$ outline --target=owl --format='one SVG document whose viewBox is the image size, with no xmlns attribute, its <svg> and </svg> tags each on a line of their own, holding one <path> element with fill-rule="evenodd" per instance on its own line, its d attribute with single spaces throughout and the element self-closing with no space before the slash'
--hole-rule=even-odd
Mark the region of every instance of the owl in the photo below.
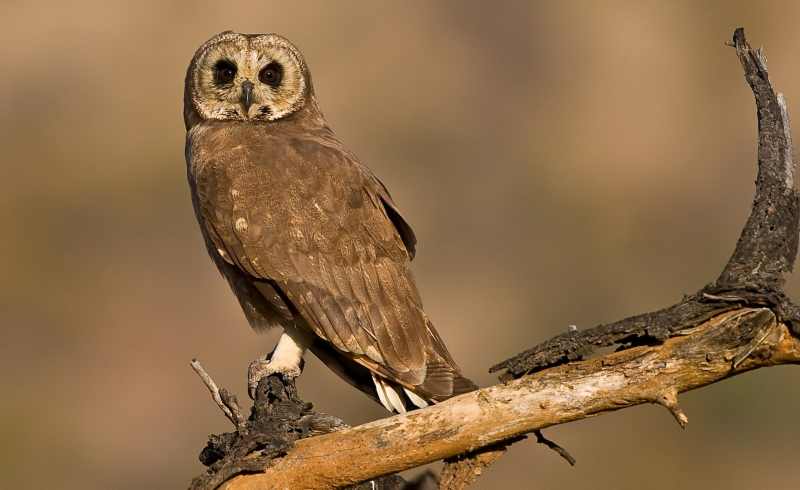
<svg viewBox="0 0 800 490">
<path fill-rule="evenodd" d="M 296 46 L 276 34 L 243 34 L 227 31 L 214 36 L 198 49 L 189 65 L 185 82 L 184 119 L 187 131 L 185 153 L 193 206 L 209 254 L 237 298 L 251 327 L 258 331 L 280 326 L 283 332 L 272 352 L 250 364 L 247 380 L 251 397 L 260 378 L 276 372 L 292 378 L 302 371 L 304 353 L 309 350 L 338 375 L 394 413 L 422 407 L 477 388 L 465 378 L 425 312 L 409 265 L 415 253 L 416 237 L 382 182 L 339 141 L 319 110 L 308 66 Z"/>
</svg>

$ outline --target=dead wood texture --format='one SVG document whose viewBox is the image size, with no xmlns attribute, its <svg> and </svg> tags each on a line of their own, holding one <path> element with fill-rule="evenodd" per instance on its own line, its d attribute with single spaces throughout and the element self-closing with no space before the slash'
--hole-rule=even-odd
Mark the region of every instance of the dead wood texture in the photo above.
<svg viewBox="0 0 800 490">
<path fill-rule="evenodd" d="M 213 470 L 196 480 L 194 488 L 223 488 L 227 490 L 340 488 L 355 485 L 366 488 L 429 488 L 436 483 L 429 477 L 426 482 L 406 483 L 397 477 L 375 478 L 449 457 L 439 488 L 464 489 L 513 442 L 532 432 L 544 443 L 568 457 L 568 453 L 540 435 L 543 428 L 643 403 L 662 404 L 683 428 L 689 420 L 678 404 L 678 394 L 754 369 L 781 364 L 800 364 L 800 309 L 787 298 L 782 288 L 794 264 L 798 243 L 798 194 L 794 187 L 789 120 L 783 96 L 773 91 L 762 50 L 751 49 L 741 28 L 735 31 L 732 42 L 756 101 L 758 120 L 758 175 L 752 211 L 729 262 L 717 280 L 673 306 L 588 330 L 567 332 L 494 366 L 492 371 L 503 371 L 501 384 L 471 392 L 424 409 L 354 427 L 334 423 L 322 431 L 307 431 L 308 422 L 318 416 L 290 392 L 295 408 L 287 412 L 272 408 L 287 400 L 263 395 L 243 427 L 241 417 L 231 417 L 238 431 L 222 436 L 212 436 Z M 602 357 L 586 359 L 596 347 L 618 345 L 618 351 Z M 264 389 L 282 392 L 283 379 L 270 377 Z"/>
</svg>

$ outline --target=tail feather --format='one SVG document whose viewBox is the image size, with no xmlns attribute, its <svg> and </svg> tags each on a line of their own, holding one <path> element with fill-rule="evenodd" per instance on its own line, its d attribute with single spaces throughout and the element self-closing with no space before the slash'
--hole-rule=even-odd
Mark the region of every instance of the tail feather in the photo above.
<svg viewBox="0 0 800 490">
<path fill-rule="evenodd" d="M 344 380 L 366 394 L 392 412 L 398 413 L 425 407 L 432 403 L 437 403 L 458 395 L 476 390 L 478 386 L 467 378 L 463 376 L 431 325 L 429 329 L 433 331 L 431 347 L 428 352 L 428 361 L 425 379 L 420 385 L 414 386 L 399 383 L 388 378 L 389 373 L 377 373 L 370 370 L 363 364 L 336 349 L 327 341 L 317 338 L 309 349 Z"/>
<path fill-rule="evenodd" d="M 408 397 L 412 404 L 419 408 L 425 408 L 430 404 L 425 400 L 417 395 L 412 391 L 406 388 L 403 388 L 404 393 Z"/>
<path fill-rule="evenodd" d="M 429 347 L 426 377 L 420 388 L 428 393 L 430 397 L 436 401 L 443 401 L 457 395 L 476 390 L 477 385 L 462 375 L 460 369 L 430 320 L 426 318 L 426 324 L 430 337 L 431 342 Z"/>
<path fill-rule="evenodd" d="M 453 381 L 453 396 L 455 396 L 477 390 L 478 386 L 472 381 L 464 376 L 458 375 Z"/>
</svg>

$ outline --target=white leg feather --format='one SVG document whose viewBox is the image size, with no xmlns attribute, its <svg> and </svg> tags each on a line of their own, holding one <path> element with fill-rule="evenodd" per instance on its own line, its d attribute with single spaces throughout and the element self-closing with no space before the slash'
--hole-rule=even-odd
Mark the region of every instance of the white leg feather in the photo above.
<svg viewBox="0 0 800 490">
<path fill-rule="evenodd" d="M 391 412 L 394 411 L 388 400 L 382 384 L 374 374 L 372 374 L 372 378 L 375 386 L 378 397 L 381 403 L 385 408 Z"/>
<path fill-rule="evenodd" d="M 270 366 L 277 372 L 282 372 L 297 371 L 299 375 L 300 365 L 304 354 L 308 347 L 313 341 L 308 333 L 293 328 L 291 329 L 286 329 L 279 339 L 270 359 Z"/>
<path fill-rule="evenodd" d="M 428 402 L 417 395 L 411 391 L 403 387 L 404 392 L 415 406 L 419 408 L 424 408 L 428 406 Z"/>
<path fill-rule="evenodd" d="M 397 413 L 406 413 L 406 409 L 404 404 L 400 396 L 394 388 L 387 382 L 381 380 L 382 385 L 383 384 L 386 395 L 390 403 Z"/>
</svg>

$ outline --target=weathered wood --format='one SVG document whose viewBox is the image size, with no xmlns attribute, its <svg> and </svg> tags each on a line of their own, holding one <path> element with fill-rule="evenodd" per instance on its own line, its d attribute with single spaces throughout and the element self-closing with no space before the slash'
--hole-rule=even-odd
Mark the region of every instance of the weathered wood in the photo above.
<svg viewBox="0 0 800 490">
<path fill-rule="evenodd" d="M 343 486 L 463 453 L 539 429 L 643 403 L 656 403 L 666 406 L 674 414 L 680 414 L 676 401 L 677 393 L 701 387 L 752 369 L 779 364 L 800 363 L 800 340 L 792 335 L 785 325 L 776 322 L 774 314 L 767 308 L 745 308 L 726 312 L 679 336 L 667 340 L 663 345 L 634 347 L 596 359 L 559 366 L 509 382 L 472 392 L 422 410 L 379 420 L 331 434 L 299 440 L 290 451 L 262 473 L 236 477 L 221 487 L 227 490 L 286 489 L 294 488 L 319 489 Z M 746 352 L 750 353 L 734 368 L 734 360 Z"/>
<path fill-rule="evenodd" d="M 662 342 L 682 329 L 696 325 L 718 314 L 737 308 L 737 304 L 732 302 L 704 301 L 702 294 L 696 294 L 675 305 L 653 312 L 636 315 L 613 323 L 584 330 L 568 331 L 516 355 L 491 367 L 490 372 L 505 370 L 501 380 L 514 379 L 545 368 L 588 357 L 596 348 L 617 345 L 637 345 Z"/>
<path fill-rule="evenodd" d="M 737 28 L 732 41 L 744 71 L 744 75 L 754 94 L 758 120 L 758 171 L 755 196 L 750 216 L 741 234 L 733 254 L 717 281 L 717 286 L 732 289 L 755 285 L 762 288 L 781 289 L 785 283 L 787 275 L 792 271 L 798 248 L 798 220 L 800 216 L 798 195 L 794 183 L 794 169 L 789 118 L 784 96 L 775 92 L 769 79 L 765 56 L 762 49 L 752 49 L 745 38 L 743 28 Z"/>
<path fill-rule="evenodd" d="M 798 220 L 800 216 L 800 199 L 794 185 L 794 168 L 789 117 L 783 95 L 775 92 L 769 79 L 764 55 L 761 49 L 752 49 L 745 38 L 743 28 L 737 28 L 731 41 L 744 70 L 744 75 L 755 96 L 758 122 L 758 174 L 752 211 L 740 235 L 734 252 L 717 280 L 700 291 L 669 307 L 585 330 L 564 333 L 493 366 L 490 371 L 506 370 L 501 379 L 513 379 L 546 367 L 586 357 L 598 347 L 631 345 L 662 341 L 689 325 L 695 325 L 715 314 L 743 305 L 767 305 L 773 308 L 779 320 L 788 324 L 796 334 L 800 334 L 800 313 L 781 291 L 787 276 L 793 269 L 798 247 Z"/>
</svg>

